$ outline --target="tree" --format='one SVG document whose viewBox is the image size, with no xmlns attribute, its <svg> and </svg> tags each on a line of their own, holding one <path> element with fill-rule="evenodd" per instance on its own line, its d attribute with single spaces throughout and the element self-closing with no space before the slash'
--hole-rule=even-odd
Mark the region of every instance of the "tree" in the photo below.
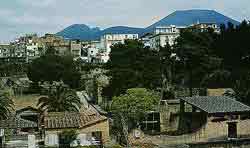
<svg viewBox="0 0 250 148">
<path fill-rule="evenodd" d="M 59 137 L 60 145 L 59 147 L 65 148 L 66 147 L 70 147 L 70 145 L 75 139 L 76 141 L 77 135 L 77 134 L 75 130 L 65 130 L 61 133 L 60 133 Z"/>
<path fill-rule="evenodd" d="M 184 72 L 187 72 L 188 78 L 189 76 L 188 84 L 190 91 L 190 96 L 192 96 L 192 88 L 195 87 L 200 87 L 200 83 L 202 79 L 206 76 L 206 74 L 218 68 L 220 64 L 220 60 L 213 52 L 213 50 L 211 50 L 214 40 L 213 36 L 217 36 L 211 32 L 195 32 L 187 29 L 187 30 L 182 31 L 179 38 L 177 38 L 177 42 L 174 48 L 180 60 L 183 64 Z"/>
<path fill-rule="evenodd" d="M 232 82 L 231 73 L 229 71 L 225 70 L 217 69 L 219 70 L 216 70 L 209 74 L 205 76 L 206 77 L 202 80 L 201 85 L 206 88 L 231 88 L 232 86 Z"/>
<path fill-rule="evenodd" d="M 144 88 L 131 88 L 133 89 L 128 89 L 125 94 L 113 98 L 111 107 L 112 113 L 115 117 L 115 121 L 117 126 L 123 128 L 119 131 L 123 131 L 123 133 L 126 139 L 127 139 L 127 137 L 128 131 L 140 123 L 140 119 L 142 119 L 148 111 L 153 111 L 158 104 L 160 100 L 160 96 L 156 92 L 148 90 Z"/>
<path fill-rule="evenodd" d="M 0 120 L 5 119 L 9 116 L 11 112 L 14 108 L 14 103 L 12 99 L 10 98 L 8 94 L 4 92 L 0 92 Z"/>
<path fill-rule="evenodd" d="M 114 96 L 118 96 L 126 91 L 128 88 L 141 87 L 152 89 L 155 89 L 161 86 L 161 78 L 159 61 L 158 52 L 150 49 L 144 46 L 141 42 L 134 40 L 126 40 L 124 44 L 120 43 L 116 44 L 111 47 L 110 59 L 106 66 L 108 71 L 108 75 L 111 78 L 109 86 L 104 89 L 107 93 L 106 94 L 110 99 Z"/>
<path fill-rule="evenodd" d="M 55 54 L 51 51 L 44 55 L 39 58 L 35 59 L 28 67 L 28 75 L 29 79 L 35 83 L 47 81 L 51 83 L 52 85 L 53 81 L 60 81 L 62 80 L 72 88 L 78 88 L 81 75 L 80 74 L 77 70 L 76 64 L 74 63 L 73 59 L 74 58 L 70 56 L 66 56 L 62 57 Z"/>
<path fill-rule="evenodd" d="M 162 79 L 162 94 L 161 99 L 174 99 L 175 97 L 174 91 L 175 75 L 175 70 L 176 64 L 178 60 L 175 53 L 174 52 L 170 45 L 167 43 L 165 47 L 160 47 L 159 53 L 160 59 L 160 64 Z"/>
<path fill-rule="evenodd" d="M 75 111 L 79 111 L 81 104 L 79 97 L 78 98 L 75 91 L 65 88 L 61 86 L 57 86 L 55 91 L 53 91 L 50 93 L 48 97 L 40 97 L 37 105 L 41 111 L 45 111 L 46 110 L 50 112 L 56 112 Z"/>
<path fill-rule="evenodd" d="M 7 62 L 9 63 L 4 62 L 0 62 L 0 76 L 3 77 L 16 75 L 21 74 L 25 74 L 27 70 L 27 65 L 25 63 L 21 63 Z"/>
<path fill-rule="evenodd" d="M 249 66 L 250 62 L 250 43 L 249 45 L 250 40 L 249 36 L 250 36 L 250 23 L 244 20 L 239 26 L 235 26 L 231 23 L 230 23 L 226 26 L 227 25 L 222 26 L 221 33 L 216 39 L 214 43 L 214 50 L 217 55 L 222 59 L 222 65 L 224 70 L 228 71 L 229 74 L 230 72 L 230 76 L 232 83 L 231 87 L 234 89 L 234 93 L 229 95 L 244 103 L 248 105 L 250 105 L 250 99 L 249 101 L 250 93 L 250 88 L 249 84 L 250 80 L 249 76 L 250 70 Z"/>
<path fill-rule="evenodd" d="M 243 103 L 247 105 L 250 105 L 250 79 L 249 72 L 245 74 L 244 75 L 243 73 L 241 77 L 239 78 L 241 79 L 236 80 L 233 86 L 233 91 L 235 92 L 229 92 L 224 95 L 234 98 Z"/>
<path fill-rule="evenodd" d="M 240 78 L 242 74 L 249 70 L 250 58 L 250 43 L 249 45 L 250 39 L 249 37 L 250 33 L 250 25 L 247 21 L 243 21 L 239 26 L 234 26 L 233 24 L 229 23 L 227 28 L 225 27 L 222 31 L 221 29 L 221 33 L 216 39 L 214 45 L 214 50 L 217 55 L 224 60 L 222 62 L 224 69 L 230 71 L 235 80 Z"/>
</svg>

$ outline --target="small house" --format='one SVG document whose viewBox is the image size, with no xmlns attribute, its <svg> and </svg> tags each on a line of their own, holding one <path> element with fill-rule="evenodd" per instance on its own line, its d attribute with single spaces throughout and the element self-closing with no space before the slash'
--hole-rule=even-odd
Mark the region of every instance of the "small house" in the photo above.
<svg viewBox="0 0 250 148">
<path fill-rule="evenodd" d="M 45 115 L 44 119 L 45 141 L 45 146 L 56 146 L 56 147 L 64 143 L 62 142 L 64 141 L 60 140 L 60 135 L 63 131 L 68 130 L 75 130 L 77 134 L 77 139 L 70 144 L 74 146 L 79 146 L 102 145 L 106 143 L 108 139 L 109 135 L 109 123 L 107 118 L 95 112 L 87 111 L 83 112 L 50 112 Z"/>
<path fill-rule="evenodd" d="M 189 133 L 196 134 L 196 139 L 190 140 L 190 142 L 208 141 L 219 140 L 226 140 L 244 138 L 250 136 L 250 131 L 248 127 L 250 126 L 250 120 L 249 115 L 250 111 L 250 107 L 240 102 L 239 102 L 232 98 L 224 96 L 197 96 L 195 97 L 188 97 L 180 98 L 180 109 L 179 130 L 185 131 Z M 191 110 L 187 111 L 185 106 L 190 106 Z"/>
</svg>

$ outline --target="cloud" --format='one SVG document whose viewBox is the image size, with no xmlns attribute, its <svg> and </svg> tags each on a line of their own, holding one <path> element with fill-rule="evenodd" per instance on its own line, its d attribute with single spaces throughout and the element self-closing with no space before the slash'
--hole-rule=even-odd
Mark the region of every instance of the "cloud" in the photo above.
<svg viewBox="0 0 250 148">
<path fill-rule="evenodd" d="M 182 0 L 12 0 L 0 2 L 0 41 L 7 41 L 20 34 L 32 32 L 44 33 L 49 32 L 55 33 L 72 24 L 87 24 L 93 26 L 98 26 L 102 28 L 118 25 L 123 25 L 139 27 L 146 27 L 177 10 L 184 9 L 213 9 L 228 16 L 240 21 L 243 19 L 250 19 L 250 9 L 248 8 L 250 4 L 250 0 Z"/>
<path fill-rule="evenodd" d="M 54 6 L 52 7 L 56 6 L 56 4 L 60 1 L 56 0 L 19 0 L 18 2 L 23 5 L 25 6 L 38 7 L 42 8 L 46 7 L 50 7 Z"/>
</svg>

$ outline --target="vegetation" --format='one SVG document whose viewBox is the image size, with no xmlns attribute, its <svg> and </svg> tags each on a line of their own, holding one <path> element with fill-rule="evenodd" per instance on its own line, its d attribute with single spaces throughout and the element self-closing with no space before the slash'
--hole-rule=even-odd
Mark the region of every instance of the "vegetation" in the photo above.
<svg viewBox="0 0 250 148">
<path fill-rule="evenodd" d="M 179 60 L 174 51 L 168 43 L 167 43 L 165 47 L 160 47 L 159 54 L 160 62 L 160 66 L 162 81 L 162 86 L 161 97 L 163 100 L 168 99 L 175 99 L 175 97 L 174 90 L 177 79 L 176 75 L 174 75 L 178 72 L 176 70 L 179 68 L 176 68 L 178 64 L 179 66 Z"/>
<path fill-rule="evenodd" d="M 135 125 L 139 125 L 140 121 L 145 115 L 148 111 L 152 111 L 155 110 L 156 105 L 158 105 L 160 98 L 159 94 L 153 91 L 148 90 L 144 88 L 134 88 L 132 89 L 128 89 L 125 94 L 119 96 L 112 99 L 112 113 L 114 116 L 115 121 L 115 125 L 114 129 L 117 129 L 116 133 L 117 132 L 124 136 L 126 140 L 126 143 L 128 143 L 128 133 L 131 129 L 135 128 Z"/>
<path fill-rule="evenodd" d="M 159 94 L 153 91 L 148 90 L 144 88 L 131 88 L 133 89 L 128 89 L 125 94 L 113 98 L 112 103 L 112 113 L 122 115 L 122 116 L 130 121 L 139 122 L 142 117 L 144 116 L 147 111 L 151 111 L 154 110 L 156 105 L 158 105 L 159 101 Z"/>
<path fill-rule="evenodd" d="M 111 47 L 110 59 L 103 70 L 103 65 L 95 65 L 83 63 L 80 61 L 74 62 L 72 57 L 68 56 L 58 56 L 53 50 L 48 50 L 46 54 L 35 60 L 28 66 L 27 74 L 30 79 L 37 84 L 40 82 L 45 82 L 61 81 L 70 86 L 71 89 L 67 89 L 61 86 L 56 87 L 54 91 L 51 91 L 47 97 L 41 97 L 38 102 L 37 106 L 42 110 L 46 110 L 50 112 L 79 111 L 80 105 L 80 100 L 72 89 L 77 89 L 80 85 L 80 79 L 81 75 L 79 71 L 86 72 L 86 79 L 93 76 L 93 80 L 86 81 L 87 91 L 94 98 L 98 98 L 97 90 L 99 91 L 98 87 L 105 87 L 103 90 L 103 95 L 111 100 L 111 110 L 114 121 L 114 125 L 112 130 L 128 143 L 128 132 L 140 124 L 141 120 L 147 112 L 155 110 L 160 100 L 160 95 L 155 91 L 159 88 L 162 88 L 162 98 L 175 98 L 174 91 L 177 87 L 188 87 L 190 91 L 190 97 L 194 87 L 208 87 L 210 88 L 229 87 L 234 89 L 234 93 L 228 95 L 250 106 L 250 70 L 249 66 L 250 62 L 250 23 L 244 20 L 238 27 L 234 26 L 230 23 L 226 25 L 222 25 L 220 34 L 215 33 L 211 30 L 201 32 L 188 29 L 182 30 L 173 47 L 168 46 L 161 47 L 159 51 L 144 47 L 142 42 L 135 40 L 126 40 L 124 44 L 120 43 L 116 44 Z M 0 93 L 0 119 L 7 118 L 13 107 L 13 103 L 7 94 Z M 19 69 L 24 73 L 26 70 L 25 65 L 11 64 L 2 65 L 0 64 L 0 76 L 9 76 L 17 73 Z M 64 131 L 60 136 L 66 144 L 70 144 L 76 137 L 75 131 Z M 107 84 L 108 78 L 103 76 L 106 72 L 111 81 Z M 101 69 L 99 73 L 95 71 Z"/>
<path fill-rule="evenodd" d="M 25 74 L 27 71 L 27 64 L 21 63 L 0 63 L 0 77 L 5 77 L 21 74 Z"/>
<path fill-rule="evenodd" d="M 8 94 L 4 92 L 0 92 L 0 119 L 3 120 L 1 119 L 6 119 L 10 114 L 13 109 L 14 109 L 14 105 L 13 101 Z"/>
<path fill-rule="evenodd" d="M 59 81 L 63 80 L 64 83 L 69 85 L 71 89 L 72 88 L 78 88 L 81 75 L 80 74 L 77 70 L 77 67 L 74 61 L 73 62 L 73 57 L 69 56 L 64 56 L 64 57 L 56 55 L 54 52 L 48 52 L 48 53 L 41 57 L 34 60 L 28 67 L 28 75 L 29 79 L 35 83 L 48 81 L 47 82 L 53 83 L 53 81 Z"/>
<path fill-rule="evenodd" d="M 60 146 L 58 147 L 70 147 L 70 145 L 75 139 L 76 141 L 77 135 L 77 134 L 75 130 L 64 130 L 61 134 L 60 132 L 59 140 Z"/>
<path fill-rule="evenodd" d="M 48 97 L 43 97 L 39 98 L 38 104 L 36 105 L 40 108 L 39 109 L 43 111 L 46 110 L 50 112 L 55 112 L 74 111 L 79 111 L 81 104 L 80 99 L 79 99 L 74 91 L 61 86 L 57 86 L 55 91 L 52 91 L 49 95 Z"/>
<path fill-rule="evenodd" d="M 214 31 L 202 32 L 196 32 L 188 29 L 181 32 L 180 36 L 176 41 L 176 43 L 174 49 L 176 52 L 182 64 L 183 71 L 188 77 L 182 79 L 186 80 L 184 85 L 188 86 L 190 90 L 190 97 L 192 94 L 192 88 L 197 87 L 201 87 L 201 83 L 200 83 L 206 75 L 217 69 L 220 65 L 220 59 L 215 55 L 211 49 L 214 41 L 214 36 L 217 36 L 212 32 Z"/>
<path fill-rule="evenodd" d="M 111 47 L 110 59 L 106 66 L 106 68 L 111 79 L 109 85 L 104 90 L 103 95 L 112 99 L 111 110 L 114 116 L 115 126 L 113 128 L 116 132 L 123 131 L 121 134 L 124 140 L 128 131 L 140 122 L 140 118 L 155 105 L 155 100 L 151 98 L 158 98 L 146 93 L 149 89 L 154 90 L 162 86 L 162 98 L 174 98 L 174 90 L 179 87 L 189 87 L 190 97 L 194 88 L 220 88 L 222 87 L 235 89 L 234 97 L 246 104 L 250 105 L 249 97 L 250 97 L 249 73 L 250 55 L 250 40 L 248 37 L 250 34 L 250 24 L 244 21 L 238 28 L 230 23 L 226 27 L 221 25 L 221 34 L 216 33 L 211 29 L 202 32 L 188 29 L 183 30 L 172 48 L 168 44 L 164 47 L 161 47 L 159 51 L 152 50 L 144 46 L 141 42 L 137 41 L 128 40 L 123 44 L 117 44 Z"/>
<path fill-rule="evenodd" d="M 233 26 L 230 22 L 227 26 L 223 25 L 221 27 L 221 34 L 216 37 L 216 41 L 214 43 L 214 48 L 215 52 L 222 60 L 222 69 L 226 70 L 227 72 L 223 77 L 227 77 L 229 85 L 229 86 L 235 90 L 234 97 L 238 100 L 248 105 L 250 105 L 249 95 L 250 89 L 250 87 L 248 83 L 250 79 L 249 80 L 249 76 L 250 68 L 249 70 L 250 58 L 250 53 L 249 51 L 250 47 L 250 43 L 249 45 L 250 40 L 248 36 L 250 35 L 250 26 L 249 22 L 245 21 L 244 21 L 238 26 Z"/>
<path fill-rule="evenodd" d="M 132 88 L 139 87 L 151 89 L 155 89 L 161 87 L 161 77 L 159 63 L 158 52 L 150 49 L 144 46 L 141 42 L 134 40 L 128 40 L 123 44 L 116 44 L 111 47 L 110 59 L 107 65 L 107 70 L 109 71 L 108 75 L 111 78 L 110 83 L 104 90 L 104 96 L 111 98 L 114 96 L 118 96 L 121 94 L 125 93 L 127 89 Z"/>
</svg>

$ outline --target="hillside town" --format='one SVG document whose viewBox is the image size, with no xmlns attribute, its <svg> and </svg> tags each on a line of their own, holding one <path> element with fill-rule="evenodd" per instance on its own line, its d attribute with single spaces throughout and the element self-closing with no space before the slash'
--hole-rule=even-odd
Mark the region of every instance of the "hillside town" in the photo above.
<svg viewBox="0 0 250 148">
<path fill-rule="evenodd" d="M 118 43 L 124 43 L 125 40 L 139 40 L 143 42 L 145 46 L 147 46 L 158 51 L 160 47 L 164 47 L 167 43 L 171 46 L 173 45 L 176 38 L 178 38 L 182 29 L 193 28 L 200 31 L 205 31 L 210 28 L 214 29 L 214 31 L 218 33 L 220 32 L 218 24 L 214 22 L 204 23 L 197 22 L 196 24 L 190 24 L 190 26 L 178 26 L 174 25 L 166 26 L 157 26 L 152 32 L 148 32 L 143 35 L 139 37 L 139 33 L 107 33 L 101 36 L 100 40 L 92 41 L 70 40 L 65 39 L 55 34 L 46 34 L 40 38 L 35 34 L 28 34 L 15 40 L 15 41 L 9 44 L 4 44 L 0 45 L 0 57 L 2 61 L 12 61 L 29 62 L 38 57 L 44 54 L 48 48 L 53 48 L 57 51 L 59 55 L 65 55 L 70 54 L 74 56 L 75 60 L 79 59 L 89 63 L 106 63 L 109 59 L 109 55 L 111 51 L 111 45 Z"/>
<path fill-rule="evenodd" d="M 249 74 L 250 22 L 246 20 L 239 22 L 214 11 L 202 10 L 187 10 L 185 11 L 177 11 L 148 27 L 144 28 L 137 28 L 112 27 L 101 31 L 96 38 L 82 38 L 66 29 L 58 33 L 47 33 L 41 36 L 34 33 L 27 34 L 17 37 L 9 43 L 0 44 L 0 147 L 7 148 L 67 148 L 71 147 L 80 148 L 215 148 L 250 148 L 250 79 Z M 186 18 L 177 18 L 182 15 Z"/>
</svg>

